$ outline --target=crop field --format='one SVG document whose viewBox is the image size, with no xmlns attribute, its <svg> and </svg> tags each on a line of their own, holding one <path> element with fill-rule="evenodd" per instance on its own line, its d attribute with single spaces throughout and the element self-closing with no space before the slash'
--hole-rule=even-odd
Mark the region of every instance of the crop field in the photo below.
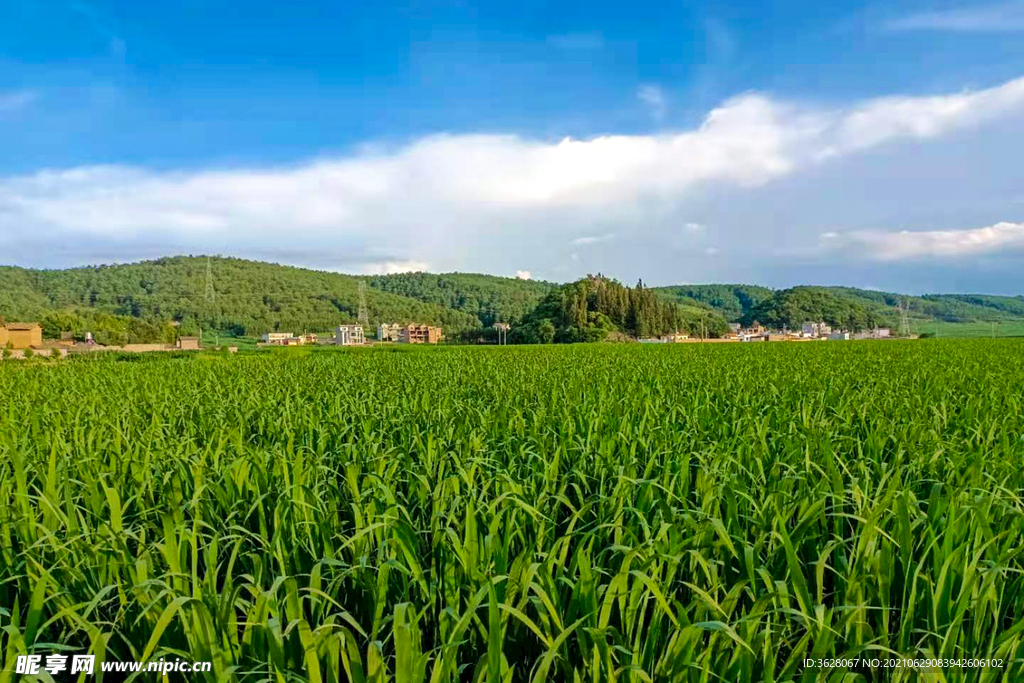
<svg viewBox="0 0 1024 683">
<path fill-rule="evenodd" d="M 0 682 L 12 681 L 16 655 L 64 650 L 119 661 L 172 657 L 213 662 L 213 671 L 187 680 L 229 681 L 478 682 L 535 681 L 998 681 L 1024 678 L 1024 340 L 938 340 L 812 344 L 507 347 L 148 357 L 0 364 Z M 898 659 L 995 659 L 999 666 L 924 669 L 883 664 Z M 835 667 L 804 665 L 807 660 L 841 660 Z"/>
</svg>

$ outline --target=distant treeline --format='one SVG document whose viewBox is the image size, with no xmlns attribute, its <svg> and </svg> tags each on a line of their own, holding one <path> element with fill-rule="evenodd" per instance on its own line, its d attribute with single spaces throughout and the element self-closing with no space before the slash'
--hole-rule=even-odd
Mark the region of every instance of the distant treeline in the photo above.
<svg viewBox="0 0 1024 683">
<path fill-rule="evenodd" d="M 67 331 L 80 336 L 91 331 L 100 343 L 164 342 L 202 330 L 232 336 L 258 336 L 268 331 L 325 332 L 340 324 L 357 322 L 359 311 L 359 283 L 366 282 L 365 300 L 371 329 L 381 322 L 440 325 L 449 340 L 493 340 L 493 323 L 511 323 L 510 342 L 577 341 L 623 337 L 653 337 L 676 331 L 712 337 L 726 333 L 727 321 L 796 329 L 805 322 L 821 320 L 848 329 L 898 324 L 897 303 L 905 302 L 916 321 L 995 322 L 1024 320 L 1024 297 L 981 295 L 939 295 L 913 296 L 843 287 L 796 287 L 782 291 L 748 285 L 687 285 L 649 289 L 641 283 L 631 288 L 597 274 L 566 284 L 462 273 L 441 274 L 417 273 L 362 277 L 231 258 L 172 257 L 130 264 L 46 271 L 0 266 L 0 313 L 9 321 L 39 321 L 50 338 Z M 207 272 L 212 282 L 212 296 L 207 296 Z"/>
</svg>

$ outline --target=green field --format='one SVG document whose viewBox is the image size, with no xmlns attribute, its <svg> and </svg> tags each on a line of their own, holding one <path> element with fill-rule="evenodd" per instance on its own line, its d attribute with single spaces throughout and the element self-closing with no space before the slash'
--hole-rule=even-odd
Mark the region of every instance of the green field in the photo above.
<svg viewBox="0 0 1024 683">
<path fill-rule="evenodd" d="M 963 322 L 923 321 L 915 320 L 911 322 L 911 330 L 916 334 L 929 333 L 939 337 L 975 338 L 980 337 L 1024 337 L 1024 321 L 1008 320 L 992 322 Z"/>
<path fill-rule="evenodd" d="M 215 663 L 207 681 L 584 681 L 1021 680 L 1024 669 L 1024 340 L 937 340 L 858 343 L 315 350 L 299 354 L 141 356 L 0 365 L 0 682 L 12 680 L 15 656 L 65 647 L 115 661 L 178 657 Z M 996 658 L 1002 665 L 983 669 L 948 666 L 934 679 L 883 662 L 893 658 Z M 879 658 L 879 666 L 804 667 L 806 659 Z"/>
</svg>

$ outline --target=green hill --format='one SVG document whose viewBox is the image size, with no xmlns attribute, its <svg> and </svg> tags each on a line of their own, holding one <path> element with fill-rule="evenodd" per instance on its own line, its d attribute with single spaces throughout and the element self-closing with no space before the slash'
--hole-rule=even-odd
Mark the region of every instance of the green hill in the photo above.
<svg viewBox="0 0 1024 683">
<path fill-rule="evenodd" d="M 767 310 L 762 310 L 759 315 L 752 315 L 759 307 L 772 309 L 776 318 L 795 325 L 798 316 L 806 315 L 811 319 L 825 320 L 841 311 L 856 317 L 868 316 L 875 325 L 897 326 L 899 318 L 898 306 L 901 301 L 906 303 L 912 329 L 917 332 L 942 330 L 949 334 L 989 334 L 992 324 L 1004 334 L 1024 334 L 1024 297 L 974 294 L 932 294 L 916 296 L 847 287 L 797 287 L 778 291 L 763 287 L 746 285 L 713 284 L 673 286 L 657 288 L 658 292 L 674 301 L 708 306 L 720 312 L 733 323 L 756 318 L 766 324 L 771 324 Z M 818 293 L 811 297 L 794 296 L 794 292 L 813 290 Z M 807 308 L 808 298 L 817 299 L 818 303 Z M 783 314 L 787 300 L 790 305 L 789 314 Z M 782 297 L 773 304 L 764 303 L 776 297 Z"/>
<path fill-rule="evenodd" d="M 774 329 L 784 328 L 799 329 L 805 322 L 822 321 L 841 329 L 857 331 L 878 326 L 884 322 L 876 308 L 864 305 L 852 297 L 842 295 L 831 289 L 818 287 L 796 287 L 777 292 L 752 307 L 743 315 L 742 322 L 747 325 L 759 323 Z"/>
<path fill-rule="evenodd" d="M 706 285 L 682 285 L 654 288 L 657 292 L 679 303 L 709 307 L 719 312 L 732 322 L 738 321 L 752 308 L 762 301 L 773 296 L 773 290 L 762 286 L 735 284 L 708 284 Z"/>
<path fill-rule="evenodd" d="M 499 321 L 523 329 L 509 339 L 532 339 L 548 319 L 559 339 L 586 338 L 612 331 L 637 336 L 656 335 L 676 329 L 718 335 L 728 321 L 754 320 L 796 326 L 808 319 L 897 326 L 899 301 L 907 302 L 913 331 L 958 336 L 1024 334 L 1024 298 L 963 293 L 914 296 L 845 287 L 800 287 L 778 291 L 759 286 L 736 284 L 684 285 L 640 290 L 642 294 L 625 294 L 625 304 L 619 300 L 621 285 L 596 286 L 596 281 L 615 282 L 596 276 L 566 285 L 469 273 L 416 273 L 362 277 L 231 258 L 178 256 L 130 264 L 54 270 L 38 270 L 0 266 L 0 320 L 41 320 L 49 337 L 67 329 L 80 334 L 91 330 L 101 342 L 162 341 L 203 329 L 236 336 L 257 336 L 270 330 L 323 331 L 357 319 L 359 280 L 367 282 L 366 297 L 370 325 L 382 322 L 419 322 L 441 325 L 450 338 L 487 339 L 479 330 Z M 642 302 L 639 322 L 628 317 L 630 296 Z M 214 286 L 214 301 L 206 301 L 206 278 L 208 262 Z M 586 320 L 572 310 L 583 310 L 579 302 L 586 301 Z"/>
<path fill-rule="evenodd" d="M 239 336 L 256 336 L 270 330 L 323 331 L 358 318 L 358 277 L 231 258 L 212 257 L 208 260 L 214 288 L 214 302 L 206 303 L 207 257 L 171 257 L 131 264 L 55 270 L 34 270 L 0 266 L 0 314 L 9 319 L 53 319 L 55 311 L 62 312 L 61 326 L 112 324 L 114 318 L 179 323 L 182 333 L 192 333 L 201 327 Z M 366 300 L 371 326 L 381 322 L 417 322 L 442 325 L 448 333 L 478 327 L 476 315 L 367 287 Z"/>
<path fill-rule="evenodd" d="M 404 296 L 475 315 L 482 326 L 487 327 L 496 322 L 516 323 L 535 308 L 545 295 L 559 286 L 555 283 L 478 274 L 458 273 L 434 274 L 419 272 L 376 276 L 367 279 L 370 286 L 378 290 Z"/>
</svg>

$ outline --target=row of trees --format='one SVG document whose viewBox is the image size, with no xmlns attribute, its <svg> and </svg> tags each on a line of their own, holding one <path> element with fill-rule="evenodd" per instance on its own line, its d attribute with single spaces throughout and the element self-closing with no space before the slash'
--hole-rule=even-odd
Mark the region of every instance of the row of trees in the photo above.
<svg viewBox="0 0 1024 683">
<path fill-rule="evenodd" d="M 179 335 L 191 335 L 199 333 L 197 329 L 189 327 L 180 328 L 167 321 L 161 321 L 89 311 L 62 310 L 46 312 L 40 319 L 44 337 L 55 339 L 60 338 L 63 333 L 70 333 L 75 340 L 83 340 L 87 332 L 91 332 L 96 343 L 106 345 L 122 345 L 132 343 L 173 343 Z"/>
</svg>

